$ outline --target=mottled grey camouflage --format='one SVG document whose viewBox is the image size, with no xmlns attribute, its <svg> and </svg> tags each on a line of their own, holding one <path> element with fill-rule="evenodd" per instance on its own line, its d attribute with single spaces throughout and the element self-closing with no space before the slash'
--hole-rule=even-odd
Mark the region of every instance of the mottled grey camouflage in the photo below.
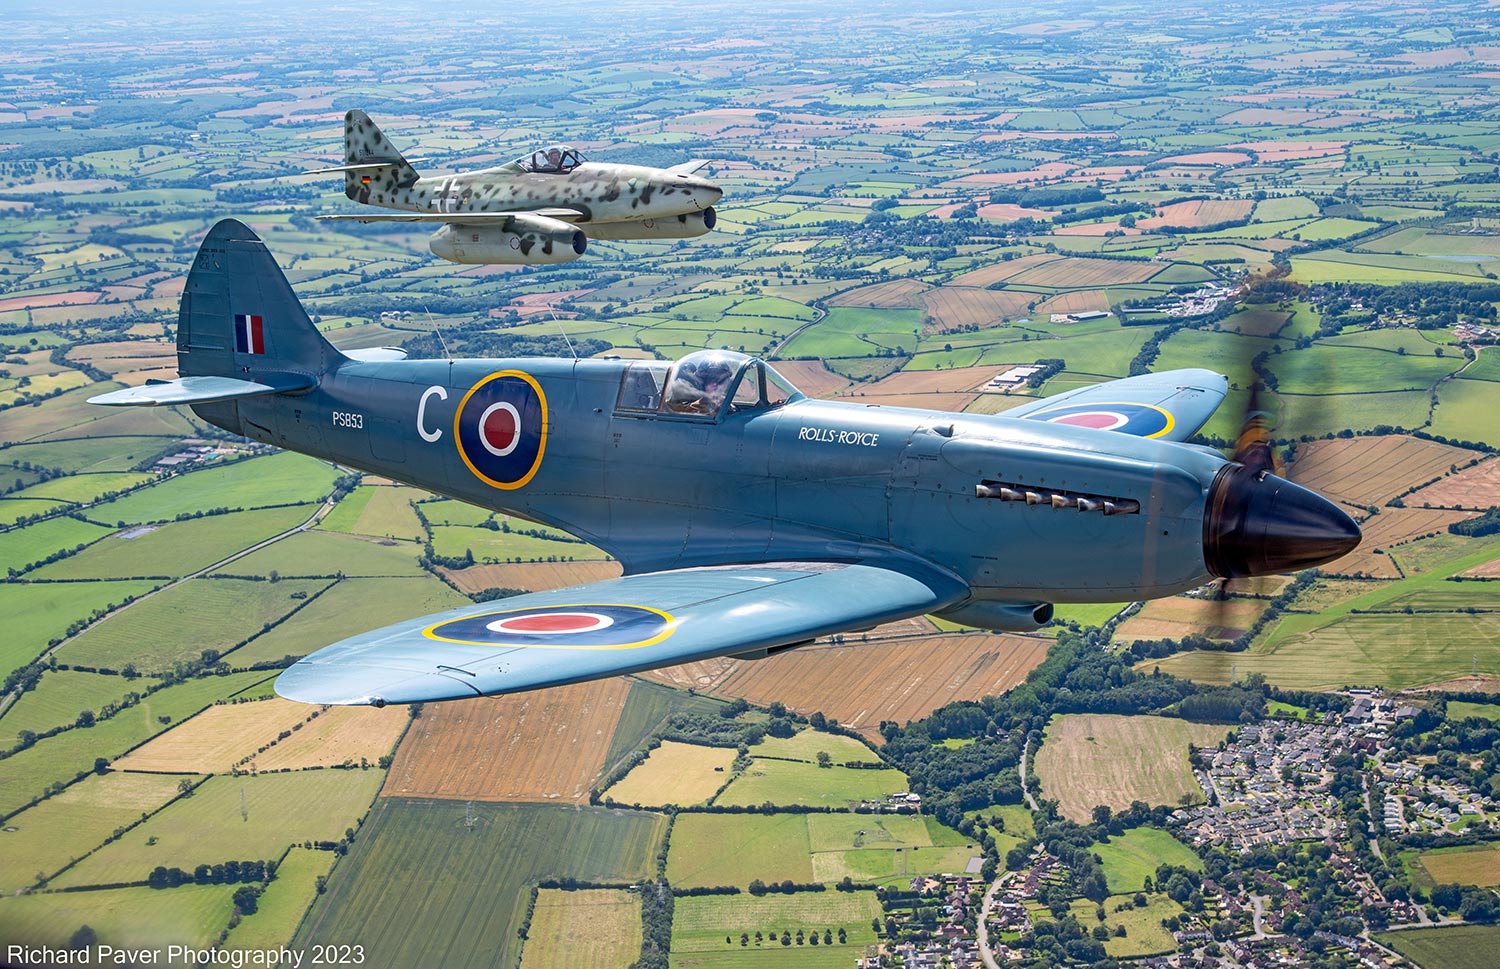
<svg viewBox="0 0 1500 969">
<path fill-rule="evenodd" d="M 357 202 L 412 212 L 459 215 L 470 212 L 533 212 L 550 209 L 568 209 L 579 214 L 544 213 L 577 224 L 632 223 L 642 231 L 641 235 L 620 235 L 621 225 L 608 238 L 675 238 L 707 232 L 713 219 L 692 219 L 694 231 L 675 226 L 657 226 L 658 222 L 704 212 L 722 196 L 722 190 L 704 178 L 647 167 L 586 162 L 568 172 L 543 174 L 526 171 L 517 163 L 450 176 L 421 177 L 363 110 L 350 110 L 345 117 L 345 165 L 390 162 L 390 168 L 346 172 L 346 196 Z"/>
</svg>

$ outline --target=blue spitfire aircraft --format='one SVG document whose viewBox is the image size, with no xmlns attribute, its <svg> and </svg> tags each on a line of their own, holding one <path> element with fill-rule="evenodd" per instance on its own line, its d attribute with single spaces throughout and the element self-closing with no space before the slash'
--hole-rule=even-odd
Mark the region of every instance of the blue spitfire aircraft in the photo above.
<svg viewBox="0 0 1500 969">
<path fill-rule="evenodd" d="M 1054 602 L 1108 602 L 1165 597 L 1222 578 L 1282 572 L 1325 563 L 1355 548 L 1361 533 L 1349 517 L 1325 499 L 1269 472 L 1262 460 L 1230 461 L 1211 449 L 1183 443 L 1222 403 L 1227 380 L 1206 370 L 1185 370 L 1128 378 L 1029 403 L 996 417 L 806 399 L 764 360 L 716 350 L 693 353 L 674 363 L 609 359 L 405 360 L 402 350 L 338 351 L 318 333 L 267 249 L 242 223 L 225 219 L 206 235 L 186 282 L 178 324 L 179 379 L 104 394 L 94 404 L 190 406 L 199 417 L 230 431 L 568 531 L 620 559 L 624 577 L 464 607 L 367 632 L 313 653 L 279 675 L 276 692 L 309 703 L 385 705 L 526 691 L 720 656 L 764 658 L 828 635 L 927 613 L 985 629 L 1030 630 L 1049 620 Z"/>
</svg>

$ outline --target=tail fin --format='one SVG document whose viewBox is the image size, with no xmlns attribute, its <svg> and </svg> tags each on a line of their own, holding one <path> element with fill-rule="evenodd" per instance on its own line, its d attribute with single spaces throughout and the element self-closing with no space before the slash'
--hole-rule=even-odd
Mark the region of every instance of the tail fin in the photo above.
<svg viewBox="0 0 1500 969">
<path fill-rule="evenodd" d="M 345 165 L 346 195 L 353 201 L 378 204 L 390 200 L 398 190 L 410 187 L 420 176 L 363 110 L 351 109 L 345 115 Z M 360 166 L 352 171 L 350 166 Z"/>
<path fill-rule="evenodd" d="M 224 219 L 206 234 L 187 278 L 180 307 L 177 334 L 179 372 L 183 377 L 200 376 L 234 377 L 279 386 L 306 382 L 308 375 L 318 376 L 344 358 L 315 328 L 268 249 L 250 229 L 237 220 Z"/>
</svg>

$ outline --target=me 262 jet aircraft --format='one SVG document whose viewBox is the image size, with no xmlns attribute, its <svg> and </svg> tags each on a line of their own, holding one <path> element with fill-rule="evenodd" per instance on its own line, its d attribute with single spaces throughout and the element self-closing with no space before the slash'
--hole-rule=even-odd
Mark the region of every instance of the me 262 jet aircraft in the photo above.
<svg viewBox="0 0 1500 969">
<path fill-rule="evenodd" d="M 722 197 L 722 189 L 694 173 L 709 163 L 695 160 L 668 169 L 590 162 L 569 145 L 552 145 L 502 166 L 453 175 L 421 177 L 363 110 L 347 111 L 344 126 L 345 164 L 307 174 L 343 173 L 347 197 L 362 204 L 404 210 L 404 214 L 363 214 L 320 216 L 329 221 L 438 223 L 428 245 L 434 254 L 451 262 L 482 264 L 557 264 L 571 261 L 586 253 L 589 237 L 608 240 L 682 239 L 703 235 L 717 224 L 713 204 Z"/>
<path fill-rule="evenodd" d="M 1331 502 L 1268 471 L 1183 442 L 1212 415 L 1226 394 L 1226 378 L 1205 370 L 1182 370 L 1124 379 L 1029 403 L 995 417 L 807 399 L 761 359 L 708 350 L 671 362 L 606 359 L 405 360 L 402 350 L 338 351 L 315 329 L 264 244 L 240 222 L 225 219 L 205 237 L 186 282 L 178 324 L 179 379 L 95 396 L 100 405 L 189 405 L 199 417 L 229 431 L 569 531 L 620 559 L 624 577 L 459 608 L 367 632 L 313 653 L 281 673 L 274 688 L 282 697 L 312 703 L 385 705 L 519 692 L 721 656 L 764 658 L 824 636 L 927 613 L 978 627 L 1028 631 L 1049 620 L 1054 602 L 1112 602 L 1170 596 L 1218 578 L 1260 575 L 1319 565 L 1352 550 L 1361 537 L 1355 523 Z"/>
</svg>

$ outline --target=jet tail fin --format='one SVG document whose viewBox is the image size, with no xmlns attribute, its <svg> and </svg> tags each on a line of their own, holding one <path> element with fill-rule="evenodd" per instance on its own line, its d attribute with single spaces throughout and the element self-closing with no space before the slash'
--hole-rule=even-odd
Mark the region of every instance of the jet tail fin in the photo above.
<svg viewBox="0 0 1500 969">
<path fill-rule="evenodd" d="M 346 113 L 344 127 L 344 165 L 331 169 L 319 170 L 327 172 L 342 171 L 345 176 L 346 196 L 355 201 L 366 204 L 380 204 L 390 199 L 398 190 L 408 188 L 420 178 L 419 174 L 363 110 L 351 109 Z"/>
</svg>

